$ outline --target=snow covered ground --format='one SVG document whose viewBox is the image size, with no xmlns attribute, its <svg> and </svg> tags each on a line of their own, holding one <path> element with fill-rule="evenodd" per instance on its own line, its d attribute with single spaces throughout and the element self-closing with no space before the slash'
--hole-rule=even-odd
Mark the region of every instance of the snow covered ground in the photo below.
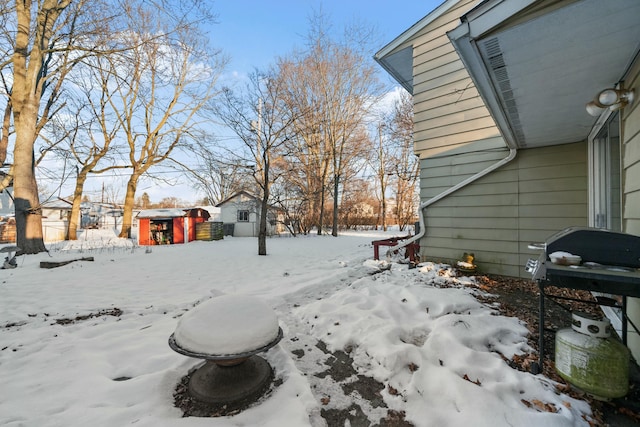
<svg viewBox="0 0 640 427">
<path fill-rule="evenodd" d="M 267 241 L 269 256 L 258 257 L 256 239 L 227 237 L 219 241 L 153 247 L 151 252 L 102 231 L 88 230 L 77 242 L 62 242 L 50 247 L 52 253 L 18 257 L 18 268 L 0 271 L 0 426 L 258 426 L 291 427 L 325 425 L 321 410 L 344 409 L 356 401 L 374 426 L 389 410 L 404 411 L 406 420 L 417 426 L 588 426 L 589 405 L 557 392 L 551 380 L 511 369 L 502 358 L 527 351 L 526 329 L 517 319 L 502 317 L 476 300 L 470 278 L 454 279 L 446 266 L 425 263 L 412 270 L 403 264 L 373 260 L 371 241 L 382 237 L 380 232 L 349 233 L 336 238 L 329 236 L 276 237 Z M 274 308 L 285 337 L 265 354 L 281 383 L 266 399 L 234 416 L 214 418 L 182 417 L 182 411 L 173 405 L 173 393 L 182 376 L 203 361 L 173 352 L 166 342 L 183 314 L 201 302 L 226 294 L 250 295 L 259 298 Z M 348 350 L 358 374 L 372 377 L 385 385 L 381 395 L 387 408 L 375 407 L 354 392 L 348 394 L 331 376 L 320 375 L 330 355 L 317 348 L 322 341 L 329 351 Z M 95 262 L 78 261 L 53 269 L 39 269 L 39 262 L 65 260 L 93 255 Z"/>
</svg>

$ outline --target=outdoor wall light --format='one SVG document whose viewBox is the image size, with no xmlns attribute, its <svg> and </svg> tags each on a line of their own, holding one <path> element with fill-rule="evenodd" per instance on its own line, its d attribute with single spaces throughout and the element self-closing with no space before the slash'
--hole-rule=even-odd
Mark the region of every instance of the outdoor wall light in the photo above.
<svg viewBox="0 0 640 427">
<path fill-rule="evenodd" d="M 594 117 L 599 116 L 608 107 L 612 112 L 623 108 L 627 105 L 633 102 L 634 96 L 634 91 L 626 89 L 615 89 L 614 88 L 602 90 L 594 99 L 594 100 L 586 104 L 586 109 L 589 114 Z"/>
</svg>

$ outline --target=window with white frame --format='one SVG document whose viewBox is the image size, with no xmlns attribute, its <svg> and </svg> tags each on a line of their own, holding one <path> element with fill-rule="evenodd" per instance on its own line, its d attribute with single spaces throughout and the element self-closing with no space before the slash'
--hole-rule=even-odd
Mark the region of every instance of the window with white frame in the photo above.
<svg viewBox="0 0 640 427">
<path fill-rule="evenodd" d="M 590 191 L 589 204 L 589 226 L 617 231 L 622 231 L 622 217 L 621 154 L 620 121 L 619 113 L 616 112 L 600 119 L 589 136 L 589 154 L 590 158 L 589 165 Z M 602 309 L 616 331 L 621 334 L 623 317 L 620 309 L 604 306 Z M 595 294 L 617 299 L 622 297 L 601 293 Z"/>
<path fill-rule="evenodd" d="M 240 222 L 249 222 L 249 211 L 247 210 L 238 210 L 237 213 L 237 221 Z"/>
<path fill-rule="evenodd" d="M 590 226 L 617 231 L 622 231 L 622 220 L 621 167 L 620 126 L 619 113 L 612 114 L 598 127 L 593 131 L 589 140 L 589 147 L 591 156 L 590 167 L 591 182 L 590 195 Z"/>
</svg>

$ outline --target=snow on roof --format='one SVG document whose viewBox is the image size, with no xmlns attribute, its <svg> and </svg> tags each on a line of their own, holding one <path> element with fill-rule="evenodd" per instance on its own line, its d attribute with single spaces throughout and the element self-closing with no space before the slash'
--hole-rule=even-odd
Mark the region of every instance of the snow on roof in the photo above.
<svg viewBox="0 0 640 427">
<path fill-rule="evenodd" d="M 178 217 L 182 217 L 186 214 L 185 210 L 178 208 L 161 208 L 157 209 L 142 210 L 137 216 L 139 218 L 157 218 Z"/>
<path fill-rule="evenodd" d="M 72 204 L 68 201 L 67 200 L 58 198 L 58 199 L 51 200 L 47 201 L 41 203 L 41 206 L 46 209 L 70 209 L 72 208 Z"/>
<path fill-rule="evenodd" d="M 221 209 L 220 207 L 208 205 L 209 206 L 197 206 L 194 208 L 206 210 L 207 211 L 212 215 L 221 213 Z"/>
</svg>

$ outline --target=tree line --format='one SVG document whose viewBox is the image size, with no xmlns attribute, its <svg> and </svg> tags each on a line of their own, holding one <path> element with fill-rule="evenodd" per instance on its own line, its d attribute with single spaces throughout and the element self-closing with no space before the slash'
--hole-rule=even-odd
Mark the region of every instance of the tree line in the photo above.
<svg viewBox="0 0 640 427">
<path fill-rule="evenodd" d="M 218 83 L 229 59 L 221 50 L 213 48 L 203 28 L 215 22 L 215 14 L 204 1 L 85 0 L 30 0 L 5 3 L 0 9 L 3 25 L 0 68 L 5 103 L 0 138 L 0 161 L 7 166 L 0 188 L 13 185 L 17 240 L 23 254 L 46 251 L 42 237 L 42 216 L 36 170 L 54 169 L 62 185 L 67 179 L 75 184 L 68 239 L 77 238 L 79 212 L 87 177 L 119 169 L 127 175 L 120 237 L 130 237 L 138 185 L 142 177 L 163 178 L 154 172 L 159 165 L 169 165 L 185 173 L 212 205 L 240 190 L 248 190 L 261 199 L 258 253 L 266 254 L 267 210 L 276 205 L 285 215 L 292 234 L 329 231 L 336 236 L 340 225 L 354 218 L 365 194 L 376 194 L 381 207 L 382 223 L 386 228 L 386 201 L 390 194 L 395 199 L 394 216 L 402 226 L 410 223 L 416 211 L 415 192 L 417 160 L 412 153 L 412 112 L 410 96 L 403 94 L 389 112 L 378 108 L 385 93 L 368 49 L 373 36 L 370 29 L 352 26 L 336 37 L 323 15 L 311 19 L 305 47 L 277 60 L 266 70 L 255 70 L 244 87 L 226 87 Z M 216 136 L 224 128 L 235 135 L 231 143 Z"/>
</svg>

